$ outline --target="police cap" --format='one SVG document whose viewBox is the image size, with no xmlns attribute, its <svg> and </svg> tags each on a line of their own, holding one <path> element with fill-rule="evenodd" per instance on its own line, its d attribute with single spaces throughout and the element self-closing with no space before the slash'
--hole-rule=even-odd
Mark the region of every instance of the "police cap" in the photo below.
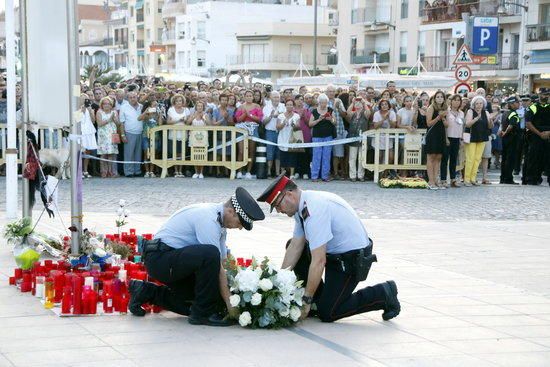
<svg viewBox="0 0 550 367">
<path fill-rule="evenodd" d="M 539 90 L 539 94 L 546 95 L 546 94 L 550 94 L 550 88 L 540 88 Z"/>
<path fill-rule="evenodd" d="M 523 101 L 530 101 L 531 99 L 529 95 L 521 95 L 520 98 Z"/>
<path fill-rule="evenodd" d="M 531 101 L 534 102 L 538 102 L 539 100 L 539 98 L 537 94 L 532 94 L 531 97 Z"/>
<path fill-rule="evenodd" d="M 510 97 L 506 100 L 507 105 L 508 104 L 512 104 L 520 101 L 519 100 L 516 96 L 512 96 Z"/>
<path fill-rule="evenodd" d="M 267 202 L 270 206 L 270 212 L 272 212 L 275 204 L 288 183 L 292 182 L 286 175 L 284 170 L 269 186 L 258 198 L 257 200 L 261 202 Z"/>
<path fill-rule="evenodd" d="M 247 190 L 241 187 L 237 187 L 235 194 L 231 198 L 231 202 L 234 209 L 238 216 L 241 223 L 246 230 L 251 230 L 253 226 L 253 221 L 259 221 L 265 219 L 265 216 L 262 210 L 254 199 Z"/>
</svg>

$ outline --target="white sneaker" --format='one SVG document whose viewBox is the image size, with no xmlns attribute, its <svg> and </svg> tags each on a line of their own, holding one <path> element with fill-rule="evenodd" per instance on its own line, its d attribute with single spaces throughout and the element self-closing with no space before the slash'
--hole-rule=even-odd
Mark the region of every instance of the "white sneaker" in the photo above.
<svg viewBox="0 0 550 367">
<path fill-rule="evenodd" d="M 236 179 L 242 179 L 243 177 L 242 172 L 238 171 L 236 177 Z"/>
<path fill-rule="evenodd" d="M 195 174 L 193 174 L 192 178 L 195 179 L 199 178 L 199 176 L 196 172 Z"/>
<path fill-rule="evenodd" d="M 299 179 L 300 177 L 301 176 L 297 173 L 295 173 L 293 177 L 295 179 Z"/>
<path fill-rule="evenodd" d="M 200 179 L 204 179 L 204 177 L 202 173 L 198 175 L 199 180 Z"/>
<path fill-rule="evenodd" d="M 252 176 L 250 172 L 247 172 L 245 176 L 244 177 L 244 178 L 249 180 L 252 179 Z"/>
<path fill-rule="evenodd" d="M 306 174 L 304 174 L 303 177 L 304 180 L 308 180 L 309 178 L 310 177 Z"/>
</svg>

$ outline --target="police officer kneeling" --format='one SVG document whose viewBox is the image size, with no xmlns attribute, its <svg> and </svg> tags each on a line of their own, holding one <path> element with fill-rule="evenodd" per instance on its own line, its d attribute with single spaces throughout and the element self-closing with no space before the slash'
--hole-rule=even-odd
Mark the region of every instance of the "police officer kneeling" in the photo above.
<svg viewBox="0 0 550 367">
<path fill-rule="evenodd" d="M 365 280 L 372 264 L 376 259 L 376 255 L 372 254 L 372 243 L 360 219 L 351 206 L 339 196 L 328 192 L 300 190 L 293 181 L 288 179 L 283 172 L 257 200 L 268 203 L 279 212 L 295 218 L 293 238 L 288 243 L 282 267 L 293 269 L 299 278 L 304 281 L 305 286 L 304 305 L 302 309 L 302 320 L 309 314 L 312 302 L 316 305 L 319 318 L 326 323 L 357 314 L 375 310 L 384 310 L 382 317 L 385 321 L 396 317 L 400 311 L 400 304 L 397 298 L 397 288 L 394 280 L 361 289 L 353 293 L 358 283 Z M 325 282 L 321 280 L 325 271 Z"/>
<path fill-rule="evenodd" d="M 157 305 L 169 311 L 188 316 L 189 323 L 216 326 L 227 326 L 232 324 L 219 312 L 224 310 L 224 303 L 230 313 L 234 312 L 229 303 L 230 294 L 225 271 L 222 264 L 227 255 L 226 242 L 226 229 L 234 228 L 252 230 L 253 221 L 263 220 L 265 216 L 258 204 L 246 190 L 240 187 L 226 203 L 212 204 L 199 204 L 187 206 L 173 214 L 157 233 L 154 240 L 145 242 L 143 250 L 144 262 L 148 272 L 153 278 L 165 284 L 161 286 L 149 282 L 131 281 L 129 288 L 131 297 L 129 308 L 135 316 L 144 316 L 145 312 L 140 305 L 147 303 Z"/>
</svg>

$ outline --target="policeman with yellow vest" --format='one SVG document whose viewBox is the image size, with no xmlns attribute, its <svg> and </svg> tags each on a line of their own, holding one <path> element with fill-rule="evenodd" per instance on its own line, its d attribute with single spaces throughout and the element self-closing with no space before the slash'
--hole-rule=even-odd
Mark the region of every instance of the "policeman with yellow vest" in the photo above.
<svg viewBox="0 0 550 367">
<path fill-rule="evenodd" d="M 305 285 L 305 294 L 303 298 L 302 319 L 309 315 L 312 304 L 316 305 L 318 317 L 324 322 L 331 322 L 339 319 L 374 310 L 383 310 L 382 318 L 389 321 L 400 313 L 400 304 L 397 297 L 397 286 L 393 280 L 354 291 L 358 283 L 366 279 L 372 263 L 377 258 L 372 252 L 373 245 L 362 222 L 353 208 L 339 196 L 329 192 L 302 190 L 282 173 L 257 200 L 270 204 L 271 208 L 294 218 L 295 225 L 293 237 L 288 243 L 282 267 L 294 270 L 297 276 Z M 324 282 L 321 278 L 325 273 Z"/>
<path fill-rule="evenodd" d="M 550 105 L 548 100 L 550 95 L 550 89 L 542 87 L 539 91 L 539 102 L 532 104 L 526 114 L 526 125 L 529 132 L 529 144 L 527 162 L 527 171 L 526 184 L 531 185 L 538 185 L 542 183 L 542 174 L 545 170 L 550 175 Z M 550 183 L 550 177 L 546 180 Z"/>
<path fill-rule="evenodd" d="M 501 169 L 500 184 L 517 184 L 513 178 L 513 170 L 516 158 L 518 141 L 520 130 L 520 117 L 517 111 L 520 107 L 520 101 L 515 95 L 507 99 L 509 110 L 502 121 L 499 134 L 502 139 L 502 154 Z"/>
</svg>

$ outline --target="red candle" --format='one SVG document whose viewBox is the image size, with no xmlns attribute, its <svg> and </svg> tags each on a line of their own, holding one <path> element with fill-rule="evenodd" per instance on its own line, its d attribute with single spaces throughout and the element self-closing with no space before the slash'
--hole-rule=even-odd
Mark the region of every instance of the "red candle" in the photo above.
<svg viewBox="0 0 550 367">
<path fill-rule="evenodd" d="M 23 275 L 23 270 L 20 268 L 16 268 L 14 271 L 14 276 L 16 279 L 17 280 L 21 279 Z"/>
<path fill-rule="evenodd" d="M 129 301 L 129 297 L 127 293 L 122 293 L 119 302 L 119 312 L 126 315 L 128 306 Z"/>
<path fill-rule="evenodd" d="M 153 313 L 160 313 L 162 311 L 162 307 L 155 305 L 153 305 L 152 309 Z"/>
<path fill-rule="evenodd" d="M 89 308 L 90 314 L 96 314 L 97 312 L 98 294 L 93 290 L 92 289 L 89 297 L 89 301 L 90 303 Z"/>
<path fill-rule="evenodd" d="M 247 259 L 245 265 L 247 267 L 249 267 L 252 263 L 252 259 Z"/>
<path fill-rule="evenodd" d="M 62 310 L 62 314 L 70 314 L 71 312 L 71 306 L 72 300 L 71 287 L 69 286 L 65 286 L 67 287 L 64 287 L 63 295 L 61 304 Z"/>
<path fill-rule="evenodd" d="M 49 269 L 51 269 L 53 262 L 52 260 L 45 260 L 44 262 L 44 266 Z"/>
<path fill-rule="evenodd" d="M 53 271 L 55 295 L 54 302 L 55 303 L 60 303 L 62 299 L 63 293 L 63 288 L 65 284 L 65 279 L 64 274 L 60 271 L 55 271 L 54 273 Z"/>
<path fill-rule="evenodd" d="M 130 230 L 130 234 L 133 235 L 135 235 L 136 231 L 136 229 L 131 228 Z"/>
<path fill-rule="evenodd" d="M 109 280 L 104 282 L 103 293 L 103 309 L 105 313 L 112 313 L 113 311 L 113 292 L 112 288 L 113 284 L 111 280 Z"/>
<path fill-rule="evenodd" d="M 13 277 L 9 277 L 9 285 L 15 285 L 16 283 L 16 278 L 14 275 Z"/>
<path fill-rule="evenodd" d="M 84 279 L 79 276 L 74 276 L 72 280 L 73 288 L 73 299 L 72 303 L 74 307 L 73 314 L 81 314 L 82 312 L 82 280 Z"/>
</svg>

